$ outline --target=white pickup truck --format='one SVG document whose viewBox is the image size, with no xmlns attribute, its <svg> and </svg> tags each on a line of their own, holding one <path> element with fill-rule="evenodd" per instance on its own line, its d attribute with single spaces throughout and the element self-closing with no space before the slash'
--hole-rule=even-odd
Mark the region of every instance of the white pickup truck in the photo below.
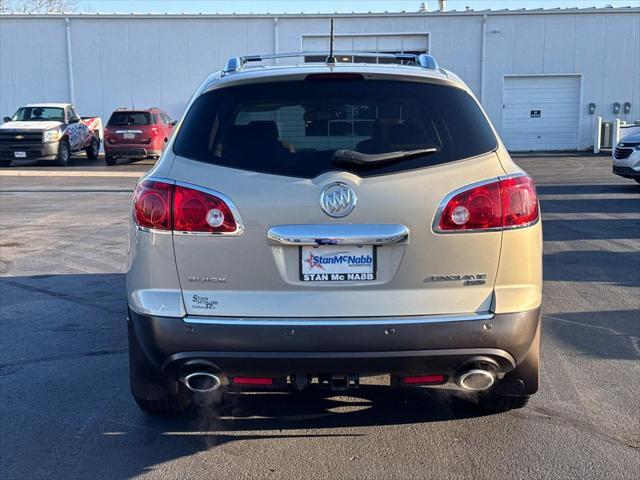
<svg viewBox="0 0 640 480">
<path fill-rule="evenodd" d="M 65 166 L 69 164 L 72 154 L 84 151 L 88 158 L 93 160 L 98 158 L 103 131 L 102 122 L 99 117 L 80 117 L 72 104 L 60 103 L 40 103 L 38 104 L 29 104 L 18 109 L 12 117 L 4 117 L 4 122 L 0 127 L 0 166 L 10 166 L 13 161 L 21 159 L 50 160 L 56 161 L 58 165 Z"/>
</svg>

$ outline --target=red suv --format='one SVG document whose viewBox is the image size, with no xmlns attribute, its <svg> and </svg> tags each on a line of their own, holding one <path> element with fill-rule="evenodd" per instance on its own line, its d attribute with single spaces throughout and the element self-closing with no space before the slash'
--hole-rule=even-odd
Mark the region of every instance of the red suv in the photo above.
<svg viewBox="0 0 640 480">
<path fill-rule="evenodd" d="M 142 110 L 117 109 L 111 116 L 104 131 L 104 138 L 105 160 L 108 165 L 115 165 L 118 158 L 139 159 L 149 157 L 159 158 L 170 137 L 177 122 L 172 120 L 167 113 L 157 108 Z"/>
</svg>

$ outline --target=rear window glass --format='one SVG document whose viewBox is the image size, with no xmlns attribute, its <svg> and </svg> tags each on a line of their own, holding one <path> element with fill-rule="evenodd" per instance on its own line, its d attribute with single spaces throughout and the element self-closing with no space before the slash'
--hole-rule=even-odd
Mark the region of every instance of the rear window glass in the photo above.
<svg viewBox="0 0 640 480">
<path fill-rule="evenodd" d="M 146 112 L 132 112 L 128 111 L 126 112 L 114 112 L 111 116 L 108 123 L 109 126 L 142 126 L 151 124 L 151 117 L 150 113 Z"/>
<path fill-rule="evenodd" d="M 368 80 L 342 81 L 307 81 L 252 84 L 218 89 L 205 93 L 195 101 L 186 116 L 175 142 L 174 153 L 188 158 L 233 168 L 265 173 L 306 178 L 313 178 L 325 172 L 335 170 L 349 171 L 361 176 L 388 174 L 450 162 L 485 153 L 496 148 L 496 138 L 475 101 L 465 91 L 452 87 L 426 83 Z M 351 150 L 366 154 L 374 154 L 412 150 L 436 147 L 436 153 L 371 165 L 360 165 L 335 161 L 335 150 Z"/>
</svg>

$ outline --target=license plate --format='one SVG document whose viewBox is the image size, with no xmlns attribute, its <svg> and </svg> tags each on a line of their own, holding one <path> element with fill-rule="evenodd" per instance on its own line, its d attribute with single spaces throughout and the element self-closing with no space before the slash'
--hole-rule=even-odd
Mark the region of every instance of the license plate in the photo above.
<svg viewBox="0 0 640 480">
<path fill-rule="evenodd" d="M 376 280 L 376 249 L 373 245 L 354 246 L 356 245 L 342 246 L 300 246 L 300 280 L 306 282 L 358 281 L 371 281 Z"/>
<path fill-rule="evenodd" d="M 124 139 L 135 139 L 136 136 L 135 133 L 124 133 L 123 136 Z"/>
<path fill-rule="evenodd" d="M 22 151 L 15 151 L 14 154 L 14 158 L 26 158 L 26 152 Z"/>
</svg>

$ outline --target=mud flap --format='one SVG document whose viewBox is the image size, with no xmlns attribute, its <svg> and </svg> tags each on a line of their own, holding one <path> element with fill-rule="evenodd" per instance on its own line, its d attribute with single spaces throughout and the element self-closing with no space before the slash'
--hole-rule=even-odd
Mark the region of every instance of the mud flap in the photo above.
<svg viewBox="0 0 640 480">
<path fill-rule="evenodd" d="M 497 394 L 501 395 L 514 396 L 532 395 L 537 392 L 539 384 L 539 367 L 540 345 L 541 322 L 539 322 L 534 339 L 528 352 L 522 362 L 513 370 L 505 375 L 496 385 L 493 390 Z"/>
<path fill-rule="evenodd" d="M 130 380 L 130 385 L 133 396 L 143 399 L 150 400 L 157 400 L 167 398 L 178 394 L 179 386 L 178 382 L 172 380 L 163 375 L 149 360 L 145 354 L 136 336 L 131 320 L 128 319 L 127 324 L 128 332 L 129 354 Z"/>
</svg>

